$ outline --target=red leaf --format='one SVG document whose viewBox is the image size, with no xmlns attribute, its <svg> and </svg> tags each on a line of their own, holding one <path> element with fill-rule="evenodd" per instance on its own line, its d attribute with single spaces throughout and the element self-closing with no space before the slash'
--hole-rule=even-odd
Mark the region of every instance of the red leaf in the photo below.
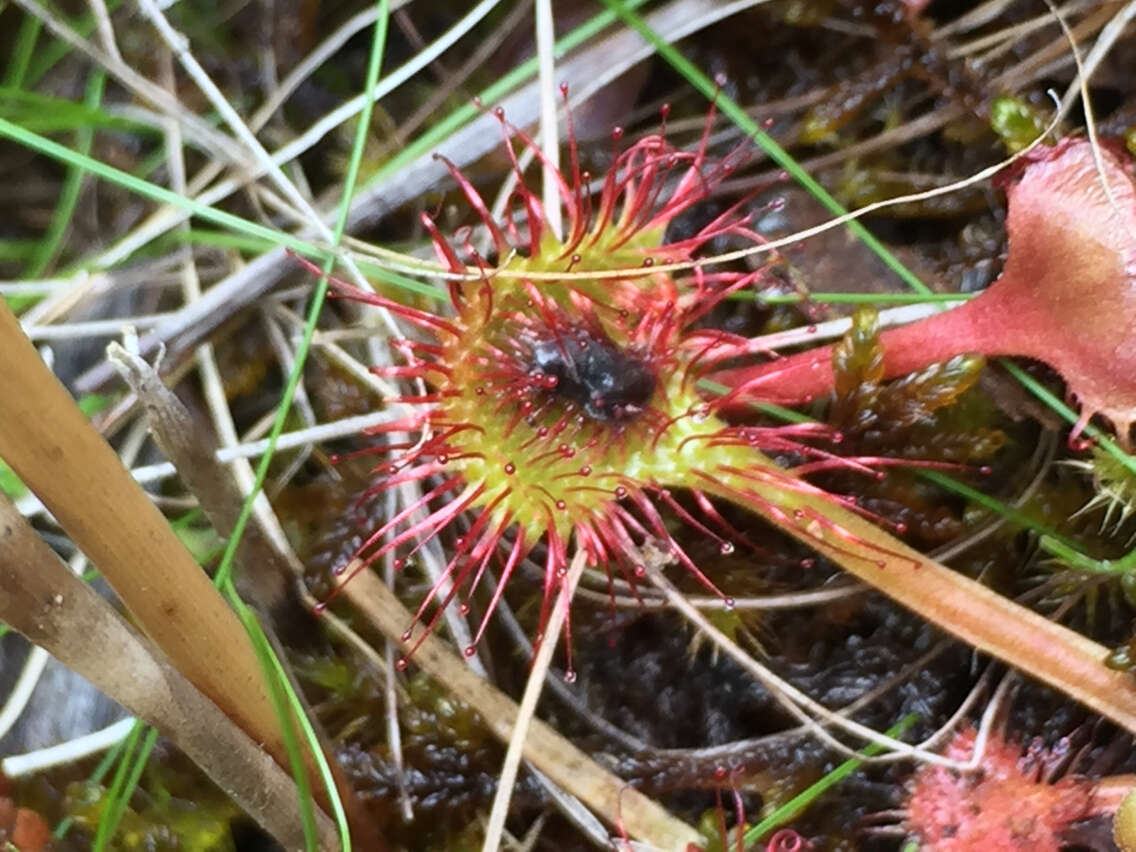
<svg viewBox="0 0 1136 852">
<path fill-rule="evenodd" d="M 1007 185 L 1009 254 L 1002 276 L 982 294 L 959 308 L 881 334 L 887 378 L 905 374 L 963 353 L 1024 356 L 1041 360 L 1059 371 L 1083 412 L 1075 436 L 1093 414 L 1105 415 L 1115 426 L 1121 441 L 1127 444 L 1131 425 L 1136 421 L 1136 191 L 1130 158 L 1112 146 L 1099 147 L 1099 166 L 1088 140 L 1068 138 L 1055 146 L 1034 151 Z M 711 378 L 732 387 L 749 386 L 741 396 L 783 403 L 803 402 L 832 390 L 831 347 L 822 347 L 762 365 L 723 371 Z"/>
</svg>

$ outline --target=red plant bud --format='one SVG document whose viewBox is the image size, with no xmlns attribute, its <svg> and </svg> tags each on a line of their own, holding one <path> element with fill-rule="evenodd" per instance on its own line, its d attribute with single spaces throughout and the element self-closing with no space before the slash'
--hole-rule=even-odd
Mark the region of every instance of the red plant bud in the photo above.
<svg viewBox="0 0 1136 852">
<path fill-rule="evenodd" d="M 1073 776 L 1050 783 L 1047 777 L 1064 756 L 1059 749 L 1049 754 L 1037 743 L 1023 754 L 1019 746 L 994 733 L 986 745 L 982 761 L 973 772 L 964 773 L 941 766 L 926 765 L 916 773 L 909 786 L 910 794 L 906 809 L 906 827 L 919 837 L 921 848 L 935 852 L 967 852 L 980 849 L 997 852 L 1021 849 L 1055 852 L 1064 847 L 1060 835 L 1072 823 L 1093 814 L 1093 783 Z M 945 753 L 958 761 L 970 758 L 977 736 L 972 728 L 957 733 Z"/>
</svg>

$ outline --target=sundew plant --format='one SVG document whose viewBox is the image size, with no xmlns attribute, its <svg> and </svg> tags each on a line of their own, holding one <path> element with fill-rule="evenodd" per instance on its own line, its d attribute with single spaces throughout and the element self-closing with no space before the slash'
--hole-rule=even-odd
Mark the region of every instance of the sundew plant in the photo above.
<svg viewBox="0 0 1136 852">
<path fill-rule="evenodd" d="M 0 668 L 22 671 L 0 711 L 0 839 L 24 848 L 240 848 L 250 820 L 287 849 L 570 849 L 633 844 L 670 850 L 856 846 L 865 812 L 893 817 L 868 843 L 907 833 L 930 845 L 1017 831 L 1007 801 L 1024 789 L 1040 810 L 1062 810 L 1030 836 L 1057 850 L 1071 821 L 1111 816 L 1133 764 L 1075 760 L 1096 774 L 1051 785 L 1029 755 L 1058 763 L 1066 736 L 1095 756 L 1129 752 L 1103 720 L 1136 734 L 1132 423 L 1136 413 L 1136 186 L 1130 76 L 1132 10 L 1124 4 L 718 3 L 689 0 L 271 3 L 17 3 L 0 7 Z M 49 653 L 126 710 L 129 718 L 94 732 L 105 715 L 89 685 L 39 683 Z M 58 720 L 71 707 L 78 727 L 57 743 L 32 737 Z M 902 766 L 836 787 L 875 761 Z M 977 790 L 991 804 L 977 820 L 962 800 Z M 111 603 L 84 584 L 98 576 L 115 592 Z"/>
<path fill-rule="evenodd" d="M 477 253 L 467 232 L 463 245 L 454 245 L 427 214 L 422 219 L 451 278 L 449 311 L 434 314 L 336 282 L 339 293 L 389 310 L 430 337 L 395 341 L 401 362 L 374 370 L 381 376 L 412 380 L 420 390 L 395 401 L 412 407 L 412 413 L 370 432 L 398 434 L 400 439 L 363 451 L 390 455 L 374 469 L 376 481 L 363 500 L 408 482 L 425 483 L 423 496 L 372 532 L 357 552 L 353 571 L 365 570 L 389 551 L 397 568 L 466 513 L 473 518 L 449 548 L 449 562 L 418 610 L 419 619 L 433 602 L 443 608 L 464 589 L 464 611 L 491 561 L 501 553 L 504 563 L 473 641 L 480 638 L 502 593 L 523 559 L 536 552 L 543 563 L 543 626 L 552 597 L 567 572 L 570 541 L 586 552 L 589 563 L 623 576 L 634 590 L 644 574 L 644 548 L 651 546 L 685 567 L 730 607 L 734 602 L 715 587 L 673 537 L 663 513 L 668 512 L 717 542 L 723 556 L 742 546 L 766 553 L 719 514 L 711 496 L 758 507 L 775 523 L 837 550 L 883 568 L 882 554 L 898 555 L 862 538 L 797 498 L 803 494 L 856 510 L 855 500 L 824 492 L 769 460 L 770 451 L 798 458 L 798 473 L 838 468 L 875 476 L 871 463 L 831 453 L 842 436 L 822 425 L 733 426 L 717 416 L 718 397 L 699 388 L 699 380 L 738 342 L 701 322 L 731 294 L 762 285 L 765 267 L 746 273 L 710 271 L 693 264 L 687 272 L 650 272 L 655 267 L 690 262 L 707 242 L 729 235 L 761 243 L 739 210 L 727 209 L 686 239 L 667 241 L 668 225 L 710 194 L 732 170 L 731 161 L 711 162 L 706 150 L 713 112 L 696 151 L 675 150 L 662 133 L 647 135 L 618 154 L 592 197 L 571 138 L 569 177 L 552 172 L 566 217 L 564 238 L 553 234 L 538 196 L 525 183 L 510 136 L 541 158 L 534 142 L 499 115 L 518 183 L 513 198 L 518 215 L 498 225 L 475 188 L 456 168 L 449 166 L 464 198 L 490 236 L 495 265 Z M 688 511 L 671 492 L 688 491 L 694 506 Z"/>
</svg>

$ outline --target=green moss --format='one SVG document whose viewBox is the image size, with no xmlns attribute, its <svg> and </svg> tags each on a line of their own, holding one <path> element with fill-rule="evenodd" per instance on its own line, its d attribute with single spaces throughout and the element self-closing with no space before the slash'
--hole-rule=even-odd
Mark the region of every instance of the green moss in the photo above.
<svg viewBox="0 0 1136 852">
<path fill-rule="evenodd" d="M 991 128 L 1002 141 L 1010 153 L 1015 153 L 1027 147 L 1036 140 L 1044 130 L 1047 123 L 1043 115 L 1020 98 L 1007 95 L 1002 95 L 995 98 L 991 106 Z"/>
<path fill-rule="evenodd" d="M 168 763 L 155 761 L 147 768 L 147 778 L 122 815 L 118 830 L 110 847 L 115 852 L 153 852 L 157 850 L 176 850 L 180 852 L 236 852 L 229 825 L 242 813 L 230 800 L 210 785 L 202 785 L 193 772 L 181 778 Z M 95 833 L 107 805 L 106 787 L 81 781 L 68 787 L 69 814 L 77 827 Z"/>
</svg>

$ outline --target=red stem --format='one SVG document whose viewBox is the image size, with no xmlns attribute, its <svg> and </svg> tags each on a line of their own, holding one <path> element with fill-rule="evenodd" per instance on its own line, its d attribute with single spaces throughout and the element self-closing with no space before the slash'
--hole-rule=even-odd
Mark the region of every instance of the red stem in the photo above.
<svg viewBox="0 0 1136 852">
<path fill-rule="evenodd" d="M 1016 343 L 1014 330 L 994 319 L 1005 315 L 1003 306 L 997 303 L 1003 291 L 992 290 L 959 307 L 880 334 L 879 341 L 885 352 L 885 379 L 913 372 L 965 353 L 980 353 L 988 355 L 1025 354 Z M 831 392 L 834 386 L 832 362 L 833 346 L 828 345 L 757 365 L 719 371 L 709 376 L 711 380 L 727 386 L 735 396 L 729 402 L 761 401 L 787 405 L 803 403 Z"/>
</svg>

